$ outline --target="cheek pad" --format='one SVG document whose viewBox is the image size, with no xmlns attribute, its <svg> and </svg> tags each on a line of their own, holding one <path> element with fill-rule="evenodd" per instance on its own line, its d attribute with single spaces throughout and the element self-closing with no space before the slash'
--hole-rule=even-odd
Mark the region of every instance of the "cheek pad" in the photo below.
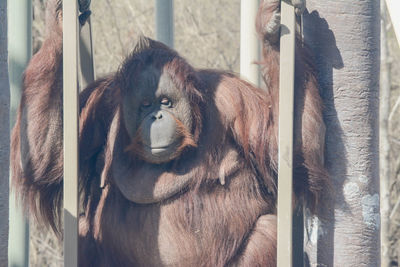
<svg viewBox="0 0 400 267">
<path fill-rule="evenodd" d="M 187 101 L 180 101 L 176 106 L 175 108 L 174 115 L 177 119 L 181 121 L 187 130 L 191 131 L 193 123 L 192 120 L 191 104 Z"/>
<path fill-rule="evenodd" d="M 134 106 L 133 104 L 129 105 L 124 101 L 122 110 L 123 116 L 123 120 L 127 131 L 129 135 L 132 139 L 136 136 L 136 132 L 138 127 L 138 118 L 139 120 L 138 112 Z"/>
</svg>

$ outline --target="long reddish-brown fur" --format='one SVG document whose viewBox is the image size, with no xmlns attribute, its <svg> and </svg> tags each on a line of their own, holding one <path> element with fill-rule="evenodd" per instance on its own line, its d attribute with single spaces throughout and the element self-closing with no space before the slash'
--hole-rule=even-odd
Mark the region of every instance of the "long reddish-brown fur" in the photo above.
<svg viewBox="0 0 400 267">
<path fill-rule="evenodd" d="M 230 73 L 212 70 L 195 70 L 174 51 L 159 43 L 146 38 L 141 40 L 116 74 L 96 81 L 80 94 L 80 173 L 80 190 L 83 196 L 83 214 L 80 219 L 79 262 L 83 266 L 276 266 L 276 206 L 279 52 L 278 43 L 270 40 L 264 30 L 273 12 L 279 7 L 276 1 L 266 1 L 261 4 L 257 22 L 257 29 L 263 42 L 263 74 L 268 89 L 264 91 Z M 50 29 L 47 38 L 39 52 L 31 60 L 24 77 L 24 90 L 16 124 L 12 136 L 12 165 L 14 186 L 30 211 L 56 231 L 60 231 L 59 214 L 62 201 L 63 165 L 62 116 L 62 32 L 59 19 L 59 1 L 51 0 L 48 5 L 47 25 Z M 146 65 L 147 60 L 152 60 L 155 66 L 169 75 L 178 89 L 184 91 L 192 106 L 193 129 L 180 129 L 180 136 L 186 140 L 179 149 L 180 156 L 172 161 L 169 168 L 147 162 L 140 157 L 137 143 L 130 139 L 123 120 L 122 100 L 136 76 Z M 322 119 L 322 105 L 309 55 L 299 46 L 296 60 L 295 185 L 296 200 L 303 200 L 316 213 L 315 205 L 327 183 L 327 176 L 323 165 L 324 127 Z M 138 204 L 128 199 L 119 184 L 120 180 L 133 181 L 137 178 L 156 178 L 154 188 L 160 183 L 190 178 L 190 182 L 177 193 L 156 203 Z M 181 128 L 186 126 L 177 121 Z"/>
</svg>

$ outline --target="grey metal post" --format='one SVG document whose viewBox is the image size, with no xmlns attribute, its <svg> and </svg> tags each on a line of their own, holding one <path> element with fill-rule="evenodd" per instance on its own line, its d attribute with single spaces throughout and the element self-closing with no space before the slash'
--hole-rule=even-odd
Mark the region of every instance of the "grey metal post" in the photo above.
<svg viewBox="0 0 400 267">
<path fill-rule="evenodd" d="M 9 205 L 8 207 L 9 197 L 9 162 L 10 142 L 9 119 L 10 97 L 8 73 L 7 54 L 7 0 L 0 0 L 0 126 L 0 174 L 0 266 L 7 266 L 8 258 L 7 254 L 8 246 L 8 232 L 9 226 L 8 215 Z"/>
<path fill-rule="evenodd" d="M 291 267 L 293 263 L 292 235 L 293 231 L 292 219 L 293 205 L 292 195 L 293 183 L 293 129 L 294 107 L 294 91 L 295 69 L 295 38 L 296 20 L 293 6 L 284 1 L 281 1 L 281 25 L 280 46 L 281 56 L 280 54 L 279 99 L 279 141 L 278 188 L 277 211 L 277 267 Z"/>
<path fill-rule="evenodd" d="M 156 0 L 156 39 L 162 42 L 172 48 L 174 47 L 174 24 L 173 20 L 174 17 L 173 12 L 174 14 L 173 0 Z"/>
<path fill-rule="evenodd" d="M 16 112 L 21 97 L 22 85 L 22 74 L 32 55 L 32 5 L 31 0 L 19 0 L 17 1 L 9 1 L 8 12 L 9 12 L 8 21 L 8 30 L 10 34 L 8 39 L 9 55 L 9 71 L 11 104 L 10 121 L 11 129 L 15 122 Z M 10 210 L 9 214 L 10 218 L 9 238 L 9 266 L 16 267 L 28 266 L 29 262 L 29 225 L 26 217 L 24 216 L 23 209 L 16 201 L 15 195 L 11 190 L 10 197 Z"/>
<path fill-rule="evenodd" d="M 64 233 L 64 267 L 78 267 L 78 161 L 78 114 L 79 110 L 78 91 L 78 55 L 79 51 L 78 38 L 78 12 L 77 1 L 64 1 L 63 4 L 63 105 L 64 111 L 63 115 L 64 147 Z"/>
<path fill-rule="evenodd" d="M 240 42 L 240 75 L 245 79 L 249 81 L 258 86 L 260 85 L 260 69 L 258 64 L 254 63 L 260 59 L 260 46 L 255 27 L 255 22 L 258 9 L 259 5 L 259 0 L 241 0 Z"/>
<path fill-rule="evenodd" d="M 325 107 L 324 118 L 327 126 L 326 145 L 326 164 L 332 181 L 333 189 L 332 199 L 323 198 L 320 203 L 328 218 L 327 223 L 321 224 L 318 230 L 310 233 L 309 243 L 312 248 L 309 256 L 310 266 L 380 266 L 380 219 L 379 184 L 379 99 L 380 45 L 380 1 L 373 0 L 359 1 L 338 0 L 332 1 L 307 0 L 308 13 L 304 14 L 304 40 L 314 53 Z"/>
<path fill-rule="evenodd" d="M 95 80 L 94 56 L 92 27 L 91 18 L 89 17 L 85 24 L 80 27 L 79 38 L 79 55 L 80 53 L 79 60 L 79 75 L 78 77 L 80 90 L 84 89 L 91 83 Z"/>
</svg>

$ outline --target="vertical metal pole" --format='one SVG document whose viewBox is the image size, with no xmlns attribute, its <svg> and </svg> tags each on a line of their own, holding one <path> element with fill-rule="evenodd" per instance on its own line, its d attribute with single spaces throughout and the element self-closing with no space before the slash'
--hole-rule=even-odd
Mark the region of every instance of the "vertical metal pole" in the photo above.
<svg viewBox="0 0 400 267">
<path fill-rule="evenodd" d="M 9 117 L 10 103 L 10 98 L 9 81 L 7 56 L 8 58 L 7 29 L 7 0 L 0 0 L 0 126 L 0 175 L 0 266 L 7 266 L 8 258 L 8 247 L 9 223 L 8 219 L 9 215 L 9 163 L 10 141 Z"/>
<path fill-rule="evenodd" d="M 76 0 L 63 2 L 63 94 L 64 118 L 63 122 L 64 136 L 64 266 L 69 267 L 74 267 L 78 266 L 78 161 L 78 104 L 78 51 L 78 9 Z"/>
<path fill-rule="evenodd" d="M 91 18 L 89 17 L 85 24 L 80 28 L 80 32 L 79 45 L 80 43 L 79 52 L 80 53 L 79 60 L 79 75 L 80 73 L 79 82 L 80 90 L 82 90 L 95 80 L 94 58 L 93 47 L 92 33 L 91 22 Z"/>
<path fill-rule="evenodd" d="M 240 38 L 240 73 L 242 77 L 247 80 L 258 86 L 260 85 L 260 69 L 258 64 L 254 63 L 260 59 L 260 46 L 256 31 L 255 26 L 256 17 L 259 5 L 259 0 L 241 0 L 241 15 Z"/>
<path fill-rule="evenodd" d="M 293 209 L 292 204 L 292 190 L 293 184 L 292 180 L 293 170 L 293 123 L 294 101 L 294 87 L 295 53 L 295 31 L 296 23 L 294 10 L 293 6 L 284 1 L 281 1 L 281 28 L 280 51 L 280 80 L 279 103 L 279 155 L 278 178 L 278 203 L 277 256 L 277 267 L 292 267 L 292 213 Z"/>
<path fill-rule="evenodd" d="M 9 1 L 8 31 L 12 34 L 8 34 L 9 60 L 10 95 L 11 97 L 10 128 L 12 128 L 15 122 L 16 112 L 21 97 L 22 85 L 22 74 L 30 59 L 32 54 L 32 33 L 31 29 L 32 23 L 32 5 L 31 0 L 21 0 L 17 1 Z M 26 217 L 25 217 L 21 206 L 17 205 L 15 194 L 10 190 L 9 221 L 10 219 L 9 236 L 9 245 L 8 258 L 9 256 L 8 266 L 17 267 L 28 266 L 29 262 L 29 225 Z"/>
<path fill-rule="evenodd" d="M 174 47 L 174 25 L 173 21 L 174 15 L 173 0 L 156 0 L 156 39 L 162 42 L 172 48 Z"/>
</svg>

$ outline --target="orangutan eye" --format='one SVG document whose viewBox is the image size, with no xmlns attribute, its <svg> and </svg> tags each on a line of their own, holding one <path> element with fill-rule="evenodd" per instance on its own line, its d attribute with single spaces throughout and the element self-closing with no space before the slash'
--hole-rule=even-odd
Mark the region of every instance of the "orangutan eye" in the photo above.
<svg viewBox="0 0 400 267">
<path fill-rule="evenodd" d="M 147 108 L 151 106 L 151 105 L 150 101 L 146 100 L 144 100 L 143 102 L 142 100 L 141 107 L 143 108 Z"/>
<path fill-rule="evenodd" d="M 168 98 L 165 97 L 161 99 L 160 103 L 165 106 L 170 107 L 171 107 L 172 103 Z"/>
</svg>

